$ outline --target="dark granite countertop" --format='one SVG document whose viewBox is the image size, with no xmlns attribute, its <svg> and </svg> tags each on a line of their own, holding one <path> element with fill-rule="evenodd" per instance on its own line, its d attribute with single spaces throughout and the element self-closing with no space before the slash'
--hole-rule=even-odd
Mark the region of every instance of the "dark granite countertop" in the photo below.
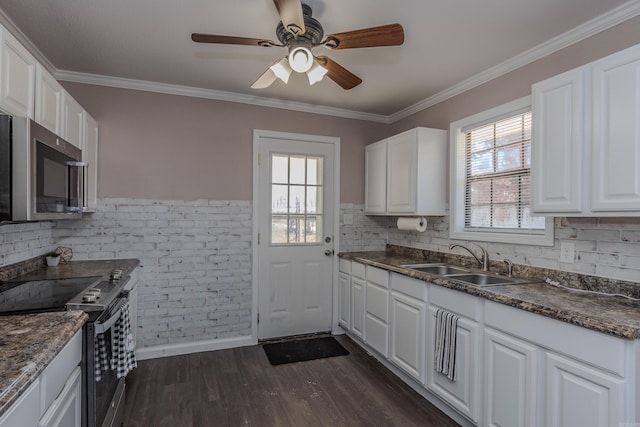
<svg viewBox="0 0 640 427">
<path fill-rule="evenodd" d="M 63 311 L 59 312 L 6 316 L 0 316 L 0 417 L 35 380 L 82 326 L 86 322 L 88 315 L 81 311 Z"/>
<path fill-rule="evenodd" d="M 442 262 L 442 260 L 428 259 L 422 258 L 410 253 L 405 254 L 399 253 L 378 251 L 374 252 L 362 252 L 340 253 L 341 258 L 353 260 L 442 286 L 566 322 L 625 339 L 640 339 L 640 301 L 634 301 L 620 297 L 611 297 L 585 293 L 577 291 L 554 287 L 543 282 L 541 278 L 532 273 L 529 279 L 517 284 L 479 287 L 438 276 L 402 267 L 402 265 L 416 264 L 428 262 Z M 524 272 L 534 268 L 523 268 Z M 521 274 L 521 278 L 529 275 Z"/>
</svg>

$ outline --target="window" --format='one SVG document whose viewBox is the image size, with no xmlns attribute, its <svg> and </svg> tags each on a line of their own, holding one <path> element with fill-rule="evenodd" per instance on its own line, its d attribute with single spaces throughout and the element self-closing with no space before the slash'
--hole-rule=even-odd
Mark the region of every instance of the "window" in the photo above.
<svg viewBox="0 0 640 427">
<path fill-rule="evenodd" d="M 553 245 L 553 220 L 531 215 L 530 209 L 531 121 L 530 102 L 528 97 L 451 124 L 453 164 L 451 184 L 451 221 L 450 234 L 452 238 L 487 241 L 547 245 Z"/>
<path fill-rule="evenodd" d="M 322 207 L 323 187 L 322 177 L 323 169 L 323 157 L 281 154 L 274 153 L 271 158 L 271 243 L 276 245 L 291 244 L 322 244 L 323 211 Z"/>
</svg>

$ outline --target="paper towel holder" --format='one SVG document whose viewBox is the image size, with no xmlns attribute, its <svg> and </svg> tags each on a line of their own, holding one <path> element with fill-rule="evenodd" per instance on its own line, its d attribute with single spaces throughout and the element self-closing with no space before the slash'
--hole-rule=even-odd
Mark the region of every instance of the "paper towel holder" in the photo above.
<svg viewBox="0 0 640 427">
<path fill-rule="evenodd" d="M 427 229 L 427 219 L 423 216 L 415 217 L 398 217 L 396 224 L 397 228 L 400 230 L 410 231 L 423 232 Z"/>
</svg>

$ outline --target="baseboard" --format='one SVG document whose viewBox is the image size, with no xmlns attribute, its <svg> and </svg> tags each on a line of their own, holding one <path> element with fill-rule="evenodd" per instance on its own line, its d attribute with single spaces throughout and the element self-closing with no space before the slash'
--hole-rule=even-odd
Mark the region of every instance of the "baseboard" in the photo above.
<svg viewBox="0 0 640 427">
<path fill-rule="evenodd" d="M 166 345 L 147 347 L 136 350 L 136 356 L 137 360 L 145 360 L 172 356 L 188 354 L 201 352 L 227 349 L 245 346 L 255 345 L 256 343 L 251 336 L 242 336 L 239 337 L 201 341 L 183 343 Z"/>
</svg>

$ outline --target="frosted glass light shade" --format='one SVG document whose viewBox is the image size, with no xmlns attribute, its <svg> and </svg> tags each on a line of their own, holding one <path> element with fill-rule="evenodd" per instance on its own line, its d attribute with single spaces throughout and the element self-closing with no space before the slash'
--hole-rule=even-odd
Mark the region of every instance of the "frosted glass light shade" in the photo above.
<svg viewBox="0 0 640 427">
<path fill-rule="evenodd" d="M 286 85 L 292 72 L 292 70 L 286 57 L 283 57 L 279 62 L 275 64 L 270 67 L 276 76 L 282 80 Z"/>
<path fill-rule="evenodd" d="M 310 85 L 312 85 L 319 81 L 321 81 L 328 71 L 327 69 L 321 66 L 315 59 L 313 65 L 309 71 L 307 71 L 307 76 L 309 80 Z"/>
<path fill-rule="evenodd" d="M 312 67 L 314 60 L 313 56 L 311 52 L 308 48 L 304 47 L 296 47 L 290 51 L 289 58 L 289 64 L 292 69 L 297 72 L 302 73 L 306 72 Z"/>
</svg>

